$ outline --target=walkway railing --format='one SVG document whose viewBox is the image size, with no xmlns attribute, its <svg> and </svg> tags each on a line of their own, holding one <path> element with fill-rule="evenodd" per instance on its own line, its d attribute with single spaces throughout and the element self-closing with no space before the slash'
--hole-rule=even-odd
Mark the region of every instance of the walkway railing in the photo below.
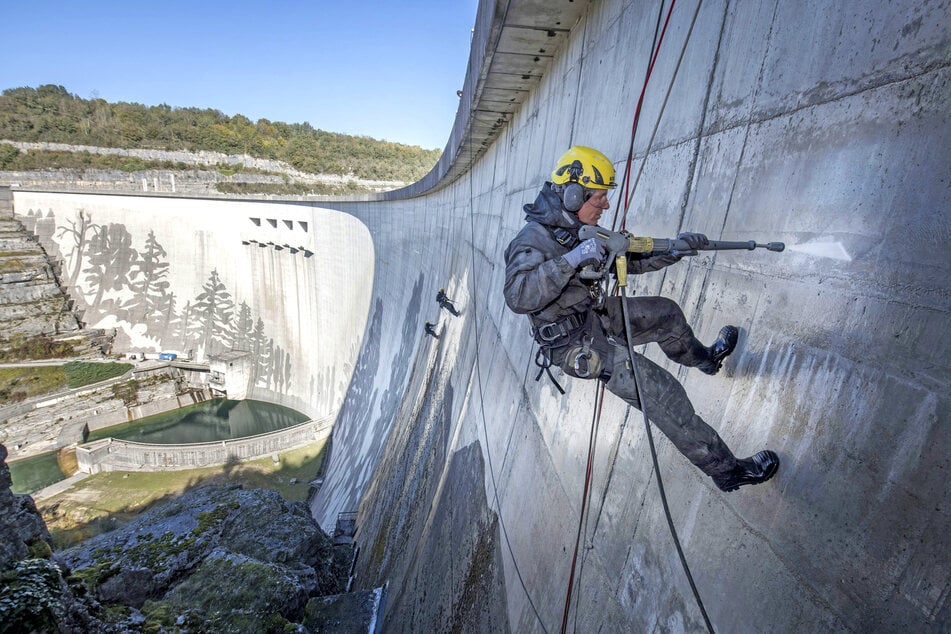
<svg viewBox="0 0 951 634">
<path fill-rule="evenodd" d="M 134 471 L 154 471 L 177 470 L 222 465 L 265 456 L 329 437 L 335 417 L 327 416 L 276 431 L 243 438 L 211 442 L 186 444 L 152 444 L 109 438 L 99 440 L 76 447 L 79 470 L 90 473 L 115 470 Z"/>
</svg>

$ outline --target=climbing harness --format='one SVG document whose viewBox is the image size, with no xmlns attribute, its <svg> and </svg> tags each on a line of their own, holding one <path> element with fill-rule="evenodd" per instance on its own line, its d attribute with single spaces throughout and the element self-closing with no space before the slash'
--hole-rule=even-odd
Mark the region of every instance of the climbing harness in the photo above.
<svg viewBox="0 0 951 634">
<path fill-rule="evenodd" d="M 587 313 L 574 313 L 558 321 L 543 324 L 533 329 L 532 334 L 535 339 L 541 346 L 554 347 L 565 344 L 585 327 L 587 320 Z"/>
<path fill-rule="evenodd" d="M 539 345 L 535 358 L 535 363 L 540 369 L 535 378 L 536 382 L 540 380 L 543 373 L 547 373 L 549 378 L 561 394 L 565 394 L 565 391 L 555 378 L 550 369 L 553 364 L 554 352 L 570 345 L 576 340 L 578 334 L 583 331 L 587 323 L 587 313 L 575 313 L 555 322 L 546 323 L 536 327 L 532 328 L 532 336 Z"/>
</svg>

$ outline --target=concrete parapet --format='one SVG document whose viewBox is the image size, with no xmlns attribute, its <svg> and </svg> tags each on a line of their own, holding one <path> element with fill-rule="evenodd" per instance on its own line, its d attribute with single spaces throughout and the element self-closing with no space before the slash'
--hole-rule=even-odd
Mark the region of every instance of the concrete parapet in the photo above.
<svg viewBox="0 0 951 634">
<path fill-rule="evenodd" d="M 256 458 L 329 437 L 333 421 L 333 417 L 325 417 L 276 431 L 249 437 L 215 442 L 164 445 L 143 443 L 109 438 L 86 444 L 77 448 L 77 457 L 80 471 L 87 473 L 118 470 L 139 471 L 161 471 L 186 469 L 222 465 L 232 462 Z"/>
</svg>

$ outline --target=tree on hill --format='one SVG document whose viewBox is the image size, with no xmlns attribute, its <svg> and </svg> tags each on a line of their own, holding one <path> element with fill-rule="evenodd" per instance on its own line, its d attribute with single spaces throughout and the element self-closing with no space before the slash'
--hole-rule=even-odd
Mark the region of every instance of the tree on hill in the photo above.
<svg viewBox="0 0 951 634">
<path fill-rule="evenodd" d="M 154 106 L 123 102 L 111 103 L 101 99 L 82 99 L 57 85 L 44 85 L 37 88 L 23 87 L 4 90 L 0 96 L 0 139 L 27 142 L 47 142 L 122 148 L 210 151 L 284 161 L 304 172 L 326 174 L 349 175 L 360 179 L 411 182 L 422 178 L 436 163 L 442 151 L 319 130 L 307 123 L 288 123 L 259 119 L 256 123 L 239 114 L 230 117 L 215 109 L 173 108 L 165 104 Z M 17 162 L 26 158 L 7 149 L 0 157 L 0 169 L 18 169 Z"/>
</svg>

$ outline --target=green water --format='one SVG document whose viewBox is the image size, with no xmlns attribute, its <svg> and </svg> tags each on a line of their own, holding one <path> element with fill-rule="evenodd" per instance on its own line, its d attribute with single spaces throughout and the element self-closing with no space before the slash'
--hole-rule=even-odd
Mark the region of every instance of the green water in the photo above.
<svg viewBox="0 0 951 634">
<path fill-rule="evenodd" d="M 265 402 L 248 400 L 239 401 L 223 399 L 215 399 L 183 408 L 147 417 L 125 424 L 111 427 L 90 433 L 86 442 L 109 437 L 139 442 L 157 444 L 173 444 L 211 442 L 251 436 L 286 428 L 308 420 L 307 416 L 289 408 Z"/>
<path fill-rule="evenodd" d="M 6 463 L 10 469 L 12 481 L 11 491 L 17 494 L 32 493 L 62 480 L 67 477 L 60 469 L 56 457 L 56 451 Z"/>
<path fill-rule="evenodd" d="M 155 444 L 170 444 L 210 442 L 246 437 L 286 428 L 308 420 L 307 416 L 289 408 L 259 401 L 216 399 L 100 430 L 89 434 L 87 441 L 110 437 Z M 68 477 L 60 469 L 56 459 L 56 451 L 15 461 L 9 463 L 13 493 L 33 493 Z"/>
</svg>

